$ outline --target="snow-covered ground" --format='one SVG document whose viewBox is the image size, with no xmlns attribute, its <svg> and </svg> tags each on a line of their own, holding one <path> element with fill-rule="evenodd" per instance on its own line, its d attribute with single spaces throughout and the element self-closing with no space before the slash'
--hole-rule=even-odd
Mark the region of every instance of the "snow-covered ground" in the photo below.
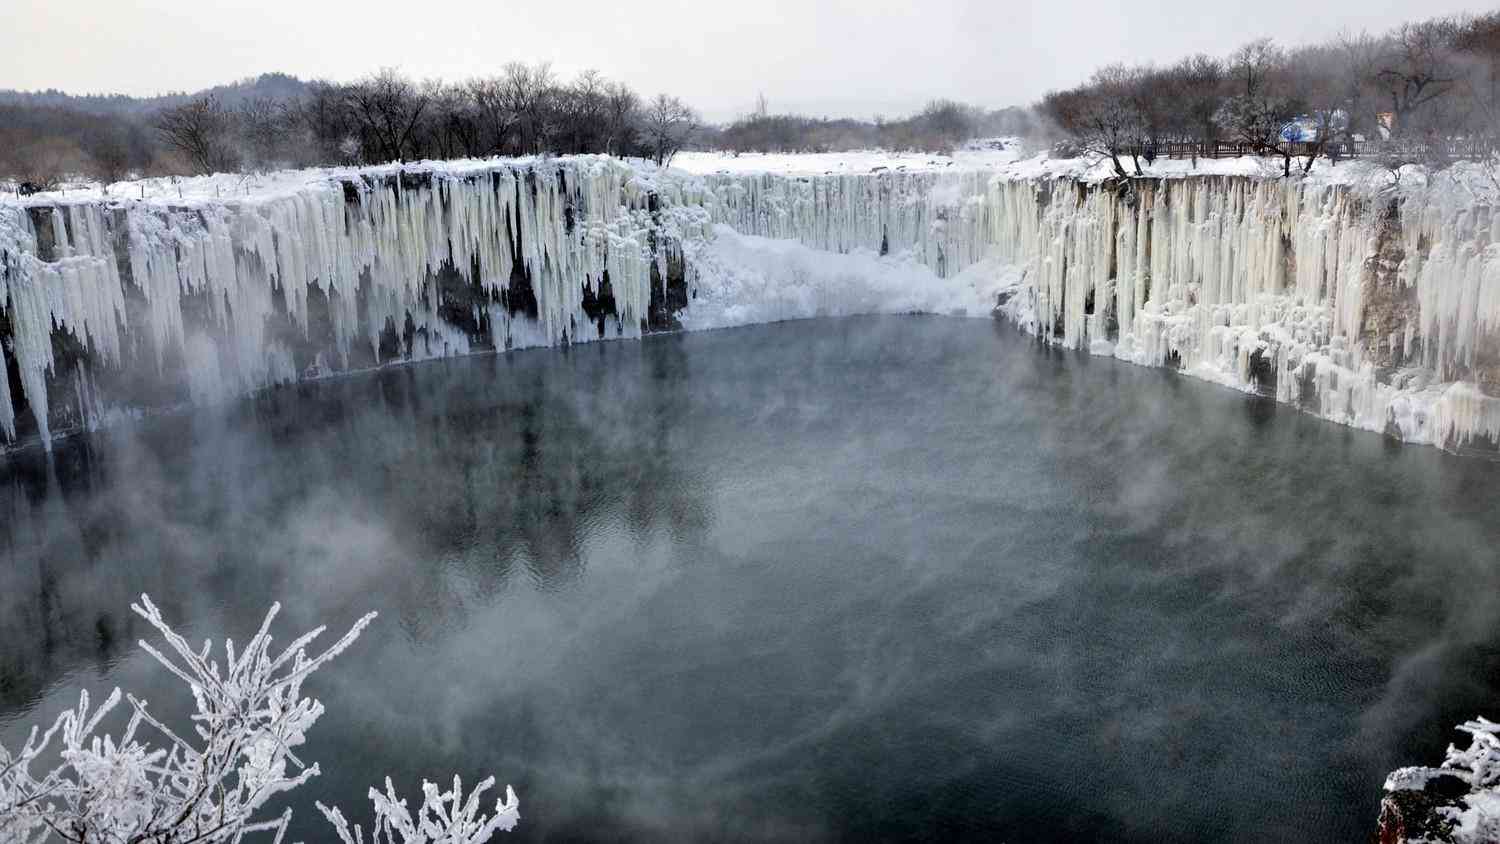
<svg viewBox="0 0 1500 844">
<path fill-rule="evenodd" d="M 1117 178 L 1109 158 L 1092 154 L 1073 157 L 1054 157 L 1049 151 L 1017 138 L 1000 138 L 947 154 L 874 150 L 827 153 L 771 153 L 685 152 L 674 157 L 671 168 L 701 176 L 771 174 L 803 177 L 878 173 L 886 170 L 911 173 L 982 171 L 1003 179 L 1071 179 L 1095 183 Z M 1150 164 L 1141 161 L 1144 178 L 1183 178 L 1195 176 L 1234 176 L 1282 178 L 1282 161 L 1278 158 L 1243 156 L 1231 158 L 1197 160 L 1161 158 Z M 1308 173 L 1302 173 L 1303 158 L 1293 160 L 1294 178 L 1315 183 L 1383 186 L 1393 181 L 1392 173 L 1382 165 L 1371 161 L 1349 160 L 1335 163 L 1319 158 Z M 1127 155 L 1121 159 L 1128 172 L 1134 172 L 1133 161 Z M 1420 168 L 1410 167 L 1404 172 L 1423 178 Z"/>
<path fill-rule="evenodd" d="M 724 151 L 688 151 L 677 154 L 670 163 L 671 172 L 696 176 L 737 176 L 763 174 L 802 177 L 873 174 L 882 172 L 925 173 L 980 172 L 1003 179 L 1070 179 L 1096 183 L 1117 177 L 1110 162 L 1103 156 L 1054 157 L 1048 150 L 1019 138 L 1007 137 L 974 142 L 948 154 L 867 150 L 826 153 L 736 153 Z M 20 198 L 8 190 L 0 193 L 0 203 L 49 204 L 131 200 L 171 205 L 195 205 L 206 203 L 274 201 L 320 184 L 360 178 L 381 178 L 401 172 L 439 172 L 455 178 L 491 171 L 500 165 L 531 165 L 557 160 L 549 155 L 520 158 L 462 159 L 351 167 L 329 167 L 242 174 L 145 178 L 105 184 L 75 178 L 60 189 Z M 1281 178 L 1280 159 L 1244 156 L 1235 158 L 1190 160 L 1162 158 L 1141 167 L 1146 178 L 1182 178 L 1194 176 L 1237 176 Z M 1394 175 L 1378 163 L 1351 159 L 1334 164 L 1325 159 L 1317 160 L 1308 175 L 1301 174 L 1303 159 L 1294 159 L 1294 178 L 1320 184 L 1387 186 Z M 1461 165 L 1450 172 L 1474 190 L 1489 192 L 1497 187 L 1489 166 Z M 648 160 L 575 155 L 568 160 L 622 161 L 643 175 L 659 172 Z M 1418 166 L 1403 168 L 1401 181 L 1421 181 L 1427 177 Z M 1121 161 L 1133 172 L 1132 161 L 1126 156 Z"/>
<path fill-rule="evenodd" d="M 996 170 L 1019 160 L 1025 152 L 1019 139 L 1000 139 L 1005 148 L 961 149 L 949 155 L 914 152 L 895 152 L 872 150 L 831 153 L 767 153 L 681 152 L 671 162 L 671 168 L 698 175 L 719 174 L 771 174 L 795 176 L 809 176 L 835 174 L 866 174 L 884 171 L 931 172 L 950 170 Z"/>
</svg>

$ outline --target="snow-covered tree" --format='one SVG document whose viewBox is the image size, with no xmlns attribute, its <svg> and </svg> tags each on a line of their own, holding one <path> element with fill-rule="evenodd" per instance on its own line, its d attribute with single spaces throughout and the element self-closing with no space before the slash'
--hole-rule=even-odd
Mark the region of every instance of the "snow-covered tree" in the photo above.
<svg viewBox="0 0 1500 844">
<path fill-rule="evenodd" d="M 302 681 L 349 647 L 376 616 L 373 612 L 360 619 L 333 645 L 311 657 L 307 650 L 326 628 L 319 626 L 273 654 L 270 627 L 280 608 L 274 604 L 256 634 L 238 652 L 232 639 L 224 642 L 222 663 L 213 657 L 212 641 L 196 650 L 167 624 L 158 607 L 145 595 L 131 608 L 162 634 L 165 650 L 142 641 L 140 647 L 188 686 L 196 705 L 190 732 L 175 730 L 152 715 L 145 700 L 126 694 L 130 712 L 122 734 L 101 733 L 101 726 L 123 701 L 118 687 L 96 708 L 85 690 L 77 707 L 61 714 L 48 729 L 33 728 L 18 752 L 0 746 L 0 840 L 22 844 L 61 841 L 95 844 L 210 844 L 239 841 L 258 833 L 282 844 L 292 810 L 268 818 L 264 812 L 270 800 L 300 786 L 319 773 L 318 764 L 307 765 L 293 752 L 325 710 L 320 701 L 302 696 Z M 375 813 L 373 842 L 482 844 L 498 830 L 512 830 L 519 819 L 518 801 L 509 786 L 490 817 L 482 814 L 479 799 L 494 782 L 486 779 L 464 802 L 458 779 L 449 793 L 424 782 L 424 803 L 414 819 L 387 779 L 385 792 L 370 791 Z M 352 836 L 341 812 L 318 805 L 346 843 L 357 844 L 363 840 L 358 826 Z"/>
</svg>

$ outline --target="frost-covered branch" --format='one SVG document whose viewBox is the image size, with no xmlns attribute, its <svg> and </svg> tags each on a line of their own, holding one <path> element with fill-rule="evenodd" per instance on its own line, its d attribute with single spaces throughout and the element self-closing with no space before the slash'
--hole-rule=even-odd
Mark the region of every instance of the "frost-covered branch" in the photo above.
<svg viewBox="0 0 1500 844">
<path fill-rule="evenodd" d="M 272 649 L 271 625 L 280 608 L 274 604 L 257 632 L 238 653 L 232 639 L 224 642 L 222 663 L 208 640 L 198 650 L 169 626 L 158 607 L 145 595 L 131 608 L 157 630 L 167 647 L 140 642 L 142 648 L 188 686 L 195 703 L 190 732 L 176 731 L 150 713 L 145 701 L 116 689 L 96 708 L 85 690 L 76 708 L 63 712 L 47 729 L 33 728 L 18 752 L 0 746 L 0 841 L 32 844 L 51 840 L 108 844 L 210 844 L 241 841 L 247 834 L 262 833 L 281 844 L 292 812 L 266 818 L 264 811 L 270 799 L 301 786 L 319 773 L 318 764 L 307 765 L 293 753 L 325 710 L 320 701 L 302 696 L 302 681 L 351 646 L 377 614 L 364 615 L 337 642 L 309 657 L 309 648 L 326 630 L 323 626 L 298 637 L 278 652 Z M 479 798 L 494 782 L 488 778 L 464 800 L 458 778 L 448 793 L 424 783 L 424 805 L 413 820 L 387 778 L 385 794 L 371 790 L 376 816 L 373 842 L 481 844 L 498 829 L 511 830 L 518 821 L 518 801 L 508 786 L 492 817 L 481 814 Z M 103 722 L 124 700 L 131 712 L 120 736 L 99 733 Z M 347 843 L 363 840 L 357 826 L 352 838 L 340 812 L 318 805 Z M 155 746 L 144 736 L 154 732 Z"/>
<path fill-rule="evenodd" d="M 481 814 L 481 795 L 495 784 L 494 777 L 486 778 L 464 801 L 461 780 L 455 775 L 451 790 L 441 793 L 436 784 L 423 781 L 424 802 L 414 818 L 406 807 L 406 801 L 398 797 L 388 777 L 384 794 L 371 788 L 368 794 L 374 806 L 375 818 L 369 844 L 484 844 L 497 830 L 512 831 L 519 821 L 518 800 L 510 786 L 506 786 L 505 798 L 496 800 L 494 816 L 487 817 Z M 335 828 L 343 844 L 367 844 L 361 826 L 355 825 L 352 830 L 340 810 L 317 803 L 318 808 Z"/>
</svg>

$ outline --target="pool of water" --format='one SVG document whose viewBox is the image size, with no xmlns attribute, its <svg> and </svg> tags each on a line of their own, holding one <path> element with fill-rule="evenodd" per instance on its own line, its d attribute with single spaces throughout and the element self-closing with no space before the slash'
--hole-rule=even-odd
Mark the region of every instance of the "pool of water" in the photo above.
<svg viewBox="0 0 1500 844">
<path fill-rule="evenodd" d="M 132 644 L 150 631 L 127 611 L 133 596 L 148 591 L 192 638 L 247 635 L 272 600 L 283 602 L 282 634 L 382 613 L 358 645 L 309 684 L 329 710 L 304 750 L 326 771 L 294 800 L 298 838 L 324 839 L 314 798 L 366 817 L 365 790 L 387 774 L 411 797 L 422 777 L 497 775 L 521 794 L 523 825 L 508 840 L 1366 840 L 1374 825 L 1384 773 L 1396 765 L 1436 761 L 1463 717 L 1500 714 L 1500 467 L 1333 426 L 1268 402 L 1165 373 L 1048 349 L 997 323 L 933 316 L 810 321 L 429 363 L 278 390 L 227 406 L 149 421 L 61 444 L 53 462 L 27 451 L 0 465 L 0 740 L 13 747 L 25 725 L 66 707 L 81 688 L 127 687 L 169 713 L 182 695 Z"/>
</svg>

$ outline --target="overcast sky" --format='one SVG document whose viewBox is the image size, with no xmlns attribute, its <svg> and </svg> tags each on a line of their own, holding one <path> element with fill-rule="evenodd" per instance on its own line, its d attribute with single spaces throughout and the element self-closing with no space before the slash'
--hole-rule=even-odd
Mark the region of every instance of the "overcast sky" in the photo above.
<svg viewBox="0 0 1500 844">
<path fill-rule="evenodd" d="M 1402 20 L 1486 7 L 1449 0 L 1256 0 L 1252 2 L 1181 0 L 1090 1 L 917 0 L 456 0 L 81 0 L 3 0 L 6 36 L 0 55 L 0 87 L 142 94 L 195 89 L 272 70 L 308 77 L 349 80 L 385 64 L 417 76 L 455 78 L 489 74 L 511 59 L 551 61 L 565 75 L 592 66 L 646 93 L 675 92 L 715 121 L 749 110 L 763 91 L 773 111 L 862 116 L 907 113 L 937 95 L 993 107 L 1034 101 L 1044 90 L 1078 81 L 1098 65 L 1114 61 L 1166 61 L 1190 52 L 1224 53 L 1253 36 L 1270 35 L 1289 44 L 1328 37 L 1343 29 L 1380 30 Z"/>
</svg>

